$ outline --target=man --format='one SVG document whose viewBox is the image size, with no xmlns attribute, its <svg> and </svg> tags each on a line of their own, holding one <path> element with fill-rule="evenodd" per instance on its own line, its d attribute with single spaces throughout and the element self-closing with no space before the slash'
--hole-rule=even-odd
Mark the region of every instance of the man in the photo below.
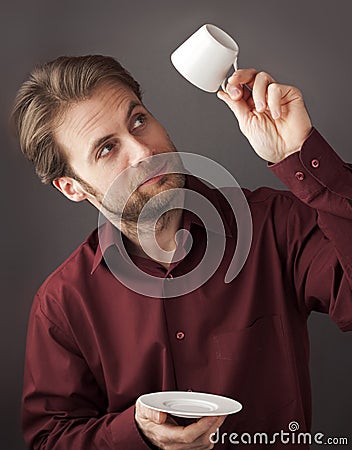
<svg viewBox="0 0 352 450">
<path fill-rule="evenodd" d="M 239 275 L 229 283 L 224 282 L 225 273 L 236 246 L 237 224 L 222 194 L 191 176 L 155 168 L 148 163 L 160 155 L 175 156 L 176 150 L 163 127 L 143 105 L 138 83 L 112 58 L 97 56 L 71 58 L 63 57 L 36 69 L 19 91 L 13 113 L 23 152 L 30 159 L 43 182 L 52 184 L 73 202 L 87 200 L 110 218 L 98 236 L 97 230 L 47 279 L 36 295 L 29 323 L 23 401 L 23 425 L 26 442 L 30 449 L 206 449 L 214 447 L 210 438 L 218 429 L 225 434 L 266 432 L 269 436 L 286 429 L 291 421 L 297 421 L 302 432 L 310 430 L 311 416 L 307 319 L 312 309 L 328 313 L 343 331 L 352 330 L 352 248 L 350 236 L 352 228 L 352 167 L 342 161 L 312 126 L 300 92 L 296 88 L 276 83 L 270 75 L 250 69 L 239 70 L 229 78 L 226 90 L 217 94 L 233 111 L 244 134 L 260 157 L 269 162 L 270 169 L 288 186 L 291 193 L 264 188 L 245 193 L 253 219 L 253 241 L 247 261 Z M 225 254 L 217 271 L 202 285 L 180 296 L 164 298 L 168 281 L 183 276 L 198 266 L 205 251 L 208 230 L 190 211 L 179 207 L 158 216 L 165 204 L 173 201 L 173 191 L 186 188 L 198 192 L 215 206 L 224 224 L 226 236 Z M 192 423 L 177 421 L 166 414 L 145 407 L 137 400 L 140 395 L 161 390 L 192 390 L 223 395 L 237 399 L 243 404 L 243 411 L 231 416 L 203 418 Z M 124 285 L 110 270 L 108 260 L 124 268 L 123 244 L 136 267 L 145 273 L 162 280 L 163 286 L 159 296 L 145 295 Z M 152 218 L 157 218 L 153 232 L 158 245 L 151 258 L 139 238 L 138 218 L 147 202 L 162 193 L 167 198 L 152 210 Z M 108 195 L 114 180 L 128 171 L 127 183 L 134 183 L 134 191 L 121 202 L 117 194 Z M 175 236 L 182 227 L 193 239 L 192 248 L 181 258 L 174 258 L 182 246 Z M 150 222 L 148 217 L 140 226 L 150 238 Z M 234 444 L 225 439 L 215 448 L 232 448 Z M 276 448 L 291 448 L 277 441 Z"/>
</svg>

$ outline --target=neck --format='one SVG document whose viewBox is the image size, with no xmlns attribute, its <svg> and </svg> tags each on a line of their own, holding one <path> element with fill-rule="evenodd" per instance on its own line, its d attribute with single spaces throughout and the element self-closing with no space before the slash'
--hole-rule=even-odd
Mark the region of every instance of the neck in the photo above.
<svg viewBox="0 0 352 450">
<path fill-rule="evenodd" d="M 169 267 L 175 252 L 177 245 L 175 239 L 175 235 L 181 226 L 182 216 L 182 209 L 173 209 L 163 214 L 155 225 L 147 222 L 142 224 L 138 223 L 138 230 L 136 222 L 121 221 L 121 232 L 129 239 L 125 242 L 127 251 L 132 254 L 155 260 L 167 268 Z"/>
</svg>

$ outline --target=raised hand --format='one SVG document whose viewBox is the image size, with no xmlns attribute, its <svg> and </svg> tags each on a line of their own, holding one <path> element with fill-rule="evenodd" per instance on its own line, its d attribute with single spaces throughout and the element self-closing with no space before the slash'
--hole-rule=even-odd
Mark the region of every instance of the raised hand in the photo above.
<svg viewBox="0 0 352 450">
<path fill-rule="evenodd" d="M 276 163 L 293 153 L 299 151 L 310 133 L 312 126 L 308 113 L 305 107 L 301 92 L 297 88 L 277 83 L 268 73 L 258 72 L 254 69 L 238 69 L 228 80 L 226 91 L 217 92 L 218 97 L 228 105 L 237 118 L 241 131 L 247 138 L 253 148 L 260 157 L 269 162 Z"/>
</svg>

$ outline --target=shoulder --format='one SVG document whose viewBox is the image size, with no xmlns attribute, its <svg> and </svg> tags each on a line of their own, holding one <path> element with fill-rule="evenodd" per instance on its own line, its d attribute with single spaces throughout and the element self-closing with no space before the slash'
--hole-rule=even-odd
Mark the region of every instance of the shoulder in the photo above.
<svg viewBox="0 0 352 450">
<path fill-rule="evenodd" d="M 248 223 L 248 215 L 249 213 L 255 230 L 262 230 L 265 225 L 274 227 L 282 233 L 290 215 L 295 215 L 305 220 L 316 221 L 316 211 L 305 204 L 295 196 L 291 191 L 276 189 L 269 187 L 261 187 L 251 190 L 238 186 L 228 186 L 219 188 L 209 187 L 196 178 L 192 177 L 189 183 L 191 187 L 199 192 L 213 203 L 220 214 L 227 229 L 232 230 L 236 225 L 236 219 L 246 219 Z"/>
<path fill-rule="evenodd" d="M 254 205 L 258 203 L 268 204 L 272 204 L 276 202 L 281 202 L 286 203 L 291 206 L 294 201 L 295 201 L 296 197 L 289 191 L 285 190 L 281 190 L 268 187 L 260 187 L 254 190 L 243 189 L 244 195 L 245 193 L 246 198 L 249 203 Z"/>
<path fill-rule="evenodd" d="M 96 250 L 98 245 L 98 231 L 96 228 L 72 253 L 61 265 L 48 276 L 38 290 L 34 299 L 31 310 L 31 318 L 44 323 L 51 328 L 53 327 L 66 335 L 70 335 L 70 317 L 72 317 L 72 310 L 81 309 L 83 300 L 91 288 L 90 281 L 91 275 L 90 275 Z"/>
<path fill-rule="evenodd" d="M 289 233 L 300 223 L 310 227 L 315 227 L 317 222 L 317 211 L 304 203 L 291 192 L 287 190 L 280 190 L 267 187 L 262 187 L 253 191 L 243 190 L 249 205 L 254 223 L 259 221 L 261 223 L 267 222 L 273 224 L 276 231 L 279 229 L 282 230 L 286 226 Z M 298 228 L 302 228 L 301 224 Z"/>
<path fill-rule="evenodd" d="M 46 279 L 40 287 L 36 295 L 40 297 L 55 291 L 61 291 L 66 286 L 76 286 L 85 278 L 90 274 L 98 244 L 98 231 L 96 228 L 71 254 L 68 258 L 53 271 Z"/>
<path fill-rule="evenodd" d="M 201 194 L 209 199 L 213 203 L 218 205 L 222 209 L 226 209 L 226 201 L 244 198 L 248 202 L 250 206 L 256 207 L 257 204 L 272 205 L 278 202 L 286 203 L 290 207 L 294 201 L 300 201 L 295 197 L 293 193 L 287 190 L 281 190 L 268 187 L 260 187 L 254 190 L 251 190 L 241 187 L 235 183 L 230 186 L 226 185 L 221 187 L 213 187 L 208 186 L 202 181 L 193 176 L 188 178 L 188 187 L 199 192 Z"/>
<path fill-rule="evenodd" d="M 283 214 L 297 215 L 305 217 L 310 217 L 314 219 L 316 216 L 316 210 L 315 210 L 304 203 L 291 192 L 287 190 L 282 190 L 266 187 L 261 187 L 252 191 L 245 189 L 243 191 L 252 213 L 253 215 L 257 212 L 270 214 L 274 218 L 277 214 L 283 219 Z"/>
<path fill-rule="evenodd" d="M 254 220 L 258 216 L 262 219 L 269 216 L 272 220 L 277 216 L 283 217 L 283 214 L 288 214 L 293 210 L 299 210 L 302 208 L 307 211 L 310 209 L 293 194 L 289 191 L 276 189 L 268 187 L 260 187 L 254 190 L 250 190 L 245 188 L 234 188 L 222 188 L 221 191 L 222 196 L 226 198 L 240 213 L 243 209 L 243 205 L 241 208 L 241 204 L 246 203 Z M 222 210 L 229 210 L 226 206 L 226 200 L 223 199 L 222 204 Z"/>
</svg>

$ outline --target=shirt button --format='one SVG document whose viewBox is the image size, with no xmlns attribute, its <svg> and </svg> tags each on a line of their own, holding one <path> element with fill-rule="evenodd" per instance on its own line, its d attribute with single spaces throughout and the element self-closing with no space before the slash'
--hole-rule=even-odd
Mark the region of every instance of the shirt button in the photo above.
<svg viewBox="0 0 352 450">
<path fill-rule="evenodd" d="M 173 279 L 173 276 L 170 272 L 167 276 L 167 279 Z"/>
<path fill-rule="evenodd" d="M 317 159 L 313 159 L 311 162 L 311 166 L 314 168 L 318 168 L 320 164 L 319 160 Z"/>
<path fill-rule="evenodd" d="M 178 331 L 176 334 L 176 338 L 179 340 L 183 340 L 185 336 L 185 333 L 181 331 Z"/>
<path fill-rule="evenodd" d="M 295 173 L 295 175 L 296 179 L 300 181 L 304 180 L 305 176 L 303 172 L 299 171 Z"/>
<path fill-rule="evenodd" d="M 193 390 L 192 389 L 188 389 L 187 392 L 193 392 Z"/>
</svg>

